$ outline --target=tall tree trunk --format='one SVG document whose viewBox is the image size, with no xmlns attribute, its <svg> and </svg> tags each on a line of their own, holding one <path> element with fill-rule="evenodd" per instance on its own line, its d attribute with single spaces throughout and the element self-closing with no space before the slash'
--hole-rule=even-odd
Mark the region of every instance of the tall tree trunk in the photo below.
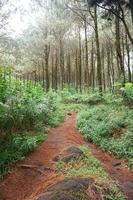
<svg viewBox="0 0 133 200">
<path fill-rule="evenodd" d="M 64 51 L 61 37 L 60 40 L 60 63 L 61 77 L 61 87 L 63 90 L 65 79 L 65 78 L 64 75 L 65 77 L 64 72 Z"/>
<path fill-rule="evenodd" d="M 76 89 L 78 92 L 79 79 L 78 80 L 79 75 L 78 62 L 78 50 L 76 49 L 75 62 L 75 67 L 76 71 L 75 75 L 76 79 L 75 77 L 76 83 L 75 82 L 76 85 Z"/>
<path fill-rule="evenodd" d="M 50 91 L 49 90 L 50 85 L 49 80 L 49 59 L 50 47 L 50 43 L 49 45 L 47 40 L 48 36 L 48 27 L 47 23 L 48 19 L 47 20 L 47 15 L 46 16 L 46 20 L 45 27 L 44 31 L 45 29 L 44 36 L 44 37 L 46 41 L 44 42 L 46 42 L 44 46 L 44 57 L 45 65 L 46 79 L 46 92 Z M 48 5 L 48 0 L 46 0 L 46 5 Z M 49 8 L 47 12 L 48 15 L 49 10 Z M 44 82 L 44 80 L 42 81 Z M 43 84 L 44 87 L 44 83 Z"/>
<path fill-rule="evenodd" d="M 102 76 L 103 78 L 102 79 L 104 88 L 104 92 L 106 90 L 106 86 L 105 77 L 105 52 L 103 44 L 102 46 L 102 68 L 103 68 L 102 72 Z"/>
<path fill-rule="evenodd" d="M 91 71 L 90 75 L 91 85 L 93 88 L 94 90 L 95 86 L 95 70 L 94 57 L 94 49 L 93 38 L 92 40 L 91 53 Z"/>
<path fill-rule="evenodd" d="M 42 60 L 42 82 L 43 90 L 45 90 L 45 73 L 44 62 Z"/>
<path fill-rule="evenodd" d="M 82 56 L 81 43 L 81 39 L 80 26 L 79 29 L 79 57 L 78 61 L 79 73 L 79 87 L 81 93 L 82 91 Z"/>
<path fill-rule="evenodd" d="M 58 52 L 56 48 L 56 52 L 55 65 L 55 80 L 54 78 L 55 82 L 55 88 L 57 91 L 58 87 Z"/>
<path fill-rule="evenodd" d="M 111 62 L 112 76 L 112 85 L 114 87 L 112 87 L 114 91 L 115 78 L 115 74 L 114 65 L 114 60 L 113 49 L 111 45 Z"/>
<path fill-rule="evenodd" d="M 67 62 L 68 76 L 68 83 L 70 86 L 71 82 L 71 58 L 69 53 L 68 55 Z"/>
<path fill-rule="evenodd" d="M 85 60 L 86 64 L 85 68 L 86 76 L 86 81 L 87 79 L 86 84 L 88 81 L 88 86 L 89 84 L 89 71 L 88 58 L 88 45 L 87 32 L 87 20 L 85 15 L 85 24 L 84 22 L 85 28 Z"/>
<path fill-rule="evenodd" d="M 111 88 L 112 87 L 111 80 L 111 61 L 110 54 L 110 50 L 107 46 L 108 50 L 107 48 L 107 73 L 108 87 Z"/>
<path fill-rule="evenodd" d="M 122 54 L 123 66 L 125 65 L 125 48 L 124 39 L 124 35 L 122 35 L 122 42 L 121 40 L 122 48 Z"/>
<path fill-rule="evenodd" d="M 116 45 L 117 53 L 119 60 L 120 68 L 121 72 L 120 73 L 123 77 L 123 82 L 122 83 L 124 87 L 125 83 L 125 71 L 123 62 L 121 50 L 120 35 L 120 20 L 117 16 L 116 18 L 116 22 L 115 20 L 116 26 Z"/>
<path fill-rule="evenodd" d="M 36 86 L 37 82 L 37 72 L 35 68 L 34 75 L 34 86 Z"/>
<path fill-rule="evenodd" d="M 51 62 L 52 68 L 52 89 L 55 89 L 54 84 L 54 72 L 55 74 L 54 67 L 54 56 L 52 54 L 52 64 Z"/>
<path fill-rule="evenodd" d="M 50 85 L 49 80 L 49 58 L 50 46 L 46 44 L 45 47 L 45 63 L 46 77 L 46 92 L 50 91 L 49 90 Z"/>
<path fill-rule="evenodd" d="M 126 46 L 127 56 L 127 60 L 128 74 L 128 81 L 131 82 L 132 81 L 131 78 L 132 80 L 131 75 L 130 62 L 130 51 L 128 39 L 126 34 Z"/>
<path fill-rule="evenodd" d="M 94 9 L 94 17 L 95 31 L 96 48 L 97 52 L 97 74 L 98 80 L 99 90 L 99 94 L 102 95 L 102 77 L 101 62 L 100 48 L 99 37 L 98 28 L 97 13 L 97 6 L 95 6 Z"/>
</svg>

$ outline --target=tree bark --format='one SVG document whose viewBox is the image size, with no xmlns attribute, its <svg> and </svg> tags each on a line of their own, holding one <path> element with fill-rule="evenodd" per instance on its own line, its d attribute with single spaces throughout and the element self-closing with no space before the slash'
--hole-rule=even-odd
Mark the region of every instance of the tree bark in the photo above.
<svg viewBox="0 0 133 200">
<path fill-rule="evenodd" d="M 96 48 L 97 52 L 97 72 L 98 82 L 99 90 L 99 94 L 102 95 L 102 76 L 101 65 L 101 61 L 100 48 L 99 37 L 98 28 L 97 13 L 97 6 L 94 6 L 94 17 L 95 31 Z"/>
<path fill-rule="evenodd" d="M 79 28 L 79 56 L 78 60 L 79 74 L 79 87 L 81 94 L 82 92 L 82 61 L 81 58 L 82 60 L 82 56 L 81 43 L 81 39 L 80 26 Z"/>
<path fill-rule="evenodd" d="M 125 84 L 125 72 L 124 65 L 122 57 L 121 49 L 120 34 L 120 20 L 117 16 L 115 20 L 116 28 L 116 46 L 117 54 L 119 59 L 120 69 L 121 70 L 120 75 L 122 75 L 123 81 L 122 80 L 123 87 Z"/>
<path fill-rule="evenodd" d="M 128 81 L 131 82 L 132 81 L 131 78 L 132 80 L 131 75 L 130 62 L 130 50 L 127 36 L 126 34 L 126 46 L 127 56 L 127 60 L 128 74 Z"/>
<path fill-rule="evenodd" d="M 130 4 L 131 12 L 132 22 L 133 24 L 133 0 L 129 0 Z"/>
<path fill-rule="evenodd" d="M 63 89 L 65 80 L 64 75 L 64 51 L 61 37 L 60 40 L 60 63 L 61 77 L 61 87 L 63 91 Z"/>
<path fill-rule="evenodd" d="M 55 65 L 55 80 L 54 78 L 55 82 L 55 90 L 59 89 L 58 88 L 58 52 L 56 48 L 56 52 Z"/>
<path fill-rule="evenodd" d="M 85 23 L 84 21 L 85 29 L 85 60 L 86 66 L 85 67 L 86 71 L 85 69 L 86 77 L 87 82 L 86 83 L 88 82 L 88 86 L 89 84 L 89 71 L 88 58 L 88 45 L 87 32 L 87 20 L 85 15 Z"/>
</svg>

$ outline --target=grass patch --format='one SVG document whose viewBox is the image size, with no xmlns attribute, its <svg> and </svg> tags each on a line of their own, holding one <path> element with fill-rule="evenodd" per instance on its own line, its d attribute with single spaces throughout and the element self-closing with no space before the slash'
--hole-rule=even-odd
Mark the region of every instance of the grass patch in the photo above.
<svg viewBox="0 0 133 200">
<path fill-rule="evenodd" d="M 76 112 L 77 113 L 82 110 L 88 108 L 88 107 L 89 106 L 80 104 L 68 103 L 69 104 L 65 103 L 61 103 L 61 109 L 62 109 L 67 112 L 70 112 L 68 111 L 72 112 Z"/>
<path fill-rule="evenodd" d="M 67 165 L 62 162 L 58 162 L 56 166 L 58 170 L 64 173 L 66 177 L 84 176 L 86 176 L 93 177 L 95 180 L 96 178 L 99 183 L 102 183 L 106 181 L 108 182 L 109 177 L 108 175 L 101 166 L 100 161 L 99 161 L 94 157 L 89 149 L 83 146 L 79 148 L 83 151 L 83 155 L 79 157 L 76 161 L 72 161 L 67 164 Z"/>
<path fill-rule="evenodd" d="M 91 152 L 87 147 L 83 146 L 82 146 L 79 148 L 83 151 L 83 155 L 81 156 L 76 160 L 69 162 L 71 163 L 66 164 L 60 161 L 57 163 L 56 164 L 56 168 L 59 173 L 63 173 L 65 176 L 66 177 L 90 177 L 94 179 L 95 181 L 95 186 L 102 194 L 104 200 L 124 200 L 125 198 L 121 192 L 119 191 L 118 187 L 105 171 L 101 165 L 100 161 L 99 161 L 93 156 Z"/>
</svg>

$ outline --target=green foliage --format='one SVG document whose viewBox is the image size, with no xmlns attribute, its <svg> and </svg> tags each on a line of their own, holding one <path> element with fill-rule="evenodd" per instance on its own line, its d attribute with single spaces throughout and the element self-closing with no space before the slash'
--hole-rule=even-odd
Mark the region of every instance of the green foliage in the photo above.
<svg viewBox="0 0 133 200">
<path fill-rule="evenodd" d="M 66 103 L 84 104 L 88 104 L 93 105 L 98 104 L 103 102 L 104 100 L 99 94 L 97 90 L 96 91 L 92 91 L 91 89 L 86 92 L 81 93 L 83 94 L 77 92 L 72 88 L 65 88 L 61 93 L 61 97 L 63 102 Z"/>
<path fill-rule="evenodd" d="M 0 102 L 4 102 L 3 103 L 7 100 L 8 95 L 9 96 L 11 92 L 11 88 L 7 86 L 11 85 L 10 84 L 11 78 L 11 70 L 10 68 L 0 67 Z"/>
<path fill-rule="evenodd" d="M 77 113 L 82 110 L 88 108 L 88 105 L 78 104 L 71 103 L 67 104 L 67 103 L 64 104 L 65 103 L 61 104 L 62 109 L 66 111 L 66 112 L 70 112 L 68 111 L 72 112 L 72 111 Z"/>
<path fill-rule="evenodd" d="M 9 137 L 4 143 L 0 145 L 0 178 L 2 178 L 5 173 L 9 170 L 9 165 L 18 161 L 24 159 L 24 157 L 27 153 L 31 152 L 36 148 L 38 144 L 44 140 L 44 134 L 40 133 L 39 133 L 35 135 L 29 134 L 29 132 L 25 132 L 17 134 L 16 134 Z"/>
<path fill-rule="evenodd" d="M 126 158 L 129 162 L 130 167 L 132 165 L 133 149 L 133 126 L 132 122 L 133 116 L 133 112 L 126 107 L 124 106 L 117 106 L 112 104 L 108 104 L 106 105 L 101 105 L 93 107 L 85 111 L 85 110 L 81 111 L 78 116 L 77 121 L 77 126 L 79 129 L 84 135 L 86 139 L 100 146 L 109 152 L 124 158 Z"/>
<path fill-rule="evenodd" d="M 117 106 L 118 105 L 119 106 L 123 104 L 123 100 L 122 96 L 111 92 L 108 90 L 107 91 L 103 93 L 103 97 L 105 101 L 106 104 L 115 104 Z"/>
<path fill-rule="evenodd" d="M 121 88 L 121 90 L 123 94 L 123 95 L 126 99 L 128 101 L 133 103 L 133 83 L 127 83 L 126 82 L 125 87 Z"/>
<path fill-rule="evenodd" d="M 9 133 L 15 131 L 13 130 L 30 129 L 34 126 L 37 126 L 38 122 L 40 124 L 44 124 L 44 126 L 54 126 L 58 124 L 62 119 L 63 121 L 63 113 L 61 109 L 58 109 L 58 105 L 59 101 L 57 94 L 53 92 L 50 92 L 47 94 L 44 93 L 42 87 L 39 85 L 34 86 L 31 82 L 25 84 L 22 82 L 11 78 L 10 83 L 10 85 L 8 81 L 8 75 L 3 75 L 3 71 L 1 71 L 0 76 L 1 91 L 0 96 L 0 128 L 1 132 L 7 132 Z"/>
</svg>

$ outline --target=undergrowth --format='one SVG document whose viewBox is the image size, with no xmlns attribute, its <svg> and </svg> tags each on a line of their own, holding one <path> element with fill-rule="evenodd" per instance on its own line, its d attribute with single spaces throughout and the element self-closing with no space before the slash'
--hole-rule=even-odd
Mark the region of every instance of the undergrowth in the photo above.
<svg viewBox="0 0 133 200">
<path fill-rule="evenodd" d="M 86 91 L 85 91 L 81 94 L 82 93 L 78 92 L 72 88 L 65 88 L 64 90 L 60 92 L 61 98 L 63 103 L 68 104 L 66 103 L 73 104 L 86 104 L 93 105 L 98 104 L 102 102 L 104 102 L 104 98 L 99 95 L 98 90 L 92 91 L 94 90 L 90 89 Z"/>
<path fill-rule="evenodd" d="M 47 127 L 50 126 L 54 126 L 58 125 L 59 122 L 63 120 L 63 113 L 61 109 L 59 109 L 59 99 L 57 93 L 50 91 L 47 93 L 45 93 L 42 87 L 37 82 L 36 84 L 29 81 L 25 82 L 19 80 L 15 80 L 10 74 L 9 70 L 5 71 L 5 69 L 0 68 L 0 139 L 5 135 L 13 133 L 15 131 L 27 130 L 33 128 L 39 127 L 42 124 Z"/>
<path fill-rule="evenodd" d="M 125 87 L 121 88 L 121 91 L 123 95 L 125 102 L 129 104 L 127 105 L 132 105 L 133 107 L 133 83 L 127 83 L 126 82 Z"/>
<path fill-rule="evenodd" d="M 23 133 L 16 134 L 9 137 L 4 143 L 0 145 L 0 179 L 9 171 L 10 165 L 11 164 L 16 163 L 16 162 L 25 158 L 25 155 L 27 155 L 27 153 L 34 151 L 34 150 L 40 142 L 41 143 L 45 138 L 47 136 L 41 133 L 37 133 L 35 134 L 27 132 L 23 132 Z"/>
<path fill-rule="evenodd" d="M 77 119 L 77 126 L 79 130 L 83 133 L 85 138 L 90 141 L 98 145 L 102 148 L 108 151 L 109 153 L 114 154 L 122 158 L 126 158 L 128 162 L 130 167 L 132 167 L 133 165 L 133 123 L 132 125 L 133 114 L 132 110 L 129 110 L 127 106 L 122 105 L 110 104 L 106 104 L 104 105 L 98 105 L 94 107 L 92 107 L 86 110 L 79 112 Z"/>
</svg>

